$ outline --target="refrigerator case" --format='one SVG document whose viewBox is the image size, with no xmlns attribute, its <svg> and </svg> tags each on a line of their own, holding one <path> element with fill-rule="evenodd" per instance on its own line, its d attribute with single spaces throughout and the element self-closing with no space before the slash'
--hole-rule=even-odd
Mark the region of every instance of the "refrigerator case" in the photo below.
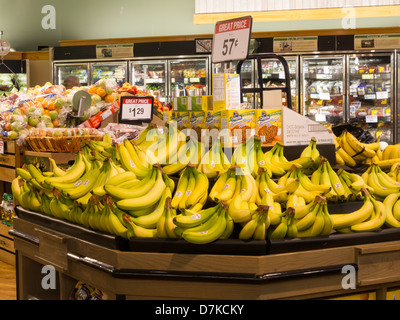
<svg viewBox="0 0 400 320">
<path fill-rule="evenodd" d="M 254 70 L 255 72 L 254 64 L 255 66 L 254 60 L 245 60 L 242 65 L 241 70 L 241 79 L 243 88 L 250 88 L 254 87 L 255 81 L 255 75 Z M 213 73 L 228 73 L 237 74 L 237 67 L 238 61 L 232 61 L 231 63 L 229 62 L 219 63 L 213 64 Z M 249 104 L 249 108 L 254 108 L 255 104 L 255 99 L 254 94 L 250 93 L 243 93 L 243 103 Z"/>
<path fill-rule="evenodd" d="M 175 97 L 186 96 L 194 96 L 211 95 L 209 67 L 209 57 L 202 58 L 198 57 L 196 58 L 184 58 L 168 59 L 167 69 L 168 73 L 168 96 L 171 100 Z"/>
<path fill-rule="evenodd" d="M 118 86 L 122 86 L 126 82 L 128 82 L 127 61 L 123 61 L 121 62 L 94 62 L 90 64 L 91 82 L 90 84 L 94 84 L 101 79 L 111 79 L 115 81 Z"/>
<path fill-rule="evenodd" d="M 394 53 L 373 53 L 363 54 L 349 54 L 347 63 L 348 85 L 347 91 L 348 119 L 351 124 L 358 126 L 371 133 L 374 138 L 380 137 L 380 140 L 390 143 L 394 141 L 392 135 L 394 131 L 393 120 L 394 114 L 394 78 L 392 70 L 394 70 Z"/>
<path fill-rule="evenodd" d="M 54 64 L 53 76 L 53 80 L 54 84 L 61 85 L 63 84 L 65 78 L 70 75 L 74 75 L 78 77 L 80 81 L 80 85 L 84 86 L 91 85 L 90 80 L 89 63 L 72 63 L 58 64 Z"/>
<path fill-rule="evenodd" d="M 263 83 L 264 87 L 285 87 L 285 77 L 284 68 L 282 64 L 279 60 L 273 59 L 265 59 L 261 61 Z M 298 56 L 288 56 L 282 55 L 288 63 L 290 75 L 290 83 L 292 102 L 291 110 L 299 111 L 299 91 L 298 86 L 299 64 L 299 60 Z M 286 94 L 282 92 L 282 102 L 283 106 L 287 106 L 286 99 Z"/>
<path fill-rule="evenodd" d="M 166 70 L 167 66 L 167 60 L 156 60 L 152 61 L 148 60 L 144 61 L 138 61 L 130 62 L 131 84 L 135 85 L 139 90 L 143 90 L 145 92 L 149 92 L 161 102 L 166 104 L 167 94 L 167 74 Z"/>
<path fill-rule="evenodd" d="M 345 55 L 332 55 L 328 56 L 318 55 L 316 56 L 301 56 L 301 63 L 302 99 L 302 114 L 317 122 L 335 125 L 341 124 L 346 121 L 345 100 Z"/>
</svg>

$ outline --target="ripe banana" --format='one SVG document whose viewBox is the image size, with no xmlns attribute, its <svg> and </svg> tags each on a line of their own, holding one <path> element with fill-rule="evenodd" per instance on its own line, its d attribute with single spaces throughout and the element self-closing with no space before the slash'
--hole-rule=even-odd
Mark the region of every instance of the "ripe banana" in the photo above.
<svg viewBox="0 0 400 320">
<path fill-rule="evenodd" d="M 158 222 L 166 207 L 167 203 L 167 198 L 171 197 L 172 193 L 170 188 L 166 188 L 159 201 L 156 208 L 151 213 L 137 217 L 131 217 L 131 221 L 135 224 L 148 229 L 156 228 Z"/>
<path fill-rule="evenodd" d="M 393 193 L 389 195 L 383 200 L 383 203 L 386 209 L 386 217 L 385 224 L 387 227 L 398 228 L 400 227 L 400 221 L 395 218 L 393 214 L 394 206 L 400 196 L 400 193 Z"/>
<path fill-rule="evenodd" d="M 350 228 L 352 231 L 361 232 L 375 231 L 383 226 L 386 220 L 387 213 L 385 205 L 381 202 L 376 200 L 372 197 L 370 197 L 372 204 L 373 202 L 374 209 L 374 213 L 370 219 L 360 223 L 352 225 Z"/>
<path fill-rule="evenodd" d="M 191 243 L 198 244 L 203 244 L 210 243 L 220 238 L 224 232 L 226 228 L 227 224 L 225 209 L 221 207 L 218 211 L 216 220 L 214 224 L 208 227 L 206 222 L 202 229 L 194 231 L 194 229 L 186 229 L 182 234 L 182 238 Z M 200 227 L 195 228 L 201 228 Z"/>
<path fill-rule="evenodd" d="M 334 229 L 338 230 L 339 229 L 350 227 L 353 225 L 360 223 L 366 220 L 373 214 L 374 208 L 367 190 L 363 188 L 363 191 L 366 195 L 363 204 L 360 209 L 350 213 L 346 214 L 330 214 L 334 222 Z"/>
<path fill-rule="evenodd" d="M 163 179 L 163 177 L 160 166 L 157 169 L 157 178 L 155 183 L 152 189 L 146 194 L 142 196 L 136 198 L 132 198 L 124 199 L 117 201 L 117 206 L 122 210 L 132 210 L 144 208 L 155 204 L 160 199 L 163 192 L 165 191 L 166 185 Z"/>
</svg>

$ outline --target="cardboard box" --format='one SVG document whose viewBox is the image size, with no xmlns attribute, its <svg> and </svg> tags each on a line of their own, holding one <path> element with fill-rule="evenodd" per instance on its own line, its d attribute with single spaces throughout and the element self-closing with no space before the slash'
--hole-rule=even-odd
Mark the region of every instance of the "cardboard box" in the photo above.
<svg viewBox="0 0 400 320">
<path fill-rule="evenodd" d="M 190 110 L 189 107 L 189 98 L 185 96 L 181 97 L 175 97 L 173 100 L 173 110 L 176 111 L 185 111 Z"/>
<path fill-rule="evenodd" d="M 204 141 L 209 141 L 211 142 L 215 140 L 219 136 L 221 128 L 221 119 L 226 119 L 224 120 L 226 123 L 227 119 L 227 111 L 212 111 L 210 110 L 206 112 L 205 121 L 205 129 L 206 129 L 203 134 L 203 136 L 206 140 Z"/>
<path fill-rule="evenodd" d="M 231 110 L 240 109 L 240 76 L 237 74 L 217 73 L 213 75 L 213 111 L 226 110 Z"/>
<path fill-rule="evenodd" d="M 223 136 L 224 146 L 234 146 L 239 145 L 243 143 L 248 140 L 251 136 L 255 135 L 255 109 L 244 109 L 242 110 L 227 110 L 226 114 L 221 117 L 221 135 Z"/>
<path fill-rule="evenodd" d="M 206 126 L 206 113 L 203 111 L 191 111 L 190 114 L 190 120 L 191 136 L 196 139 L 200 141 L 204 133 L 204 130 Z"/>
<path fill-rule="evenodd" d="M 167 111 L 169 112 L 164 112 L 163 115 L 163 119 L 164 125 L 172 121 L 176 121 L 176 112 L 174 111 Z"/>
<path fill-rule="evenodd" d="M 282 141 L 282 109 L 256 109 L 255 112 L 255 123 L 256 129 L 255 131 L 256 135 L 260 137 L 263 146 L 270 146 L 274 145 L 278 141 Z"/>
<path fill-rule="evenodd" d="M 212 110 L 212 108 L 213 96 L 196 96 L 192 97 L 188 97 L 189 101 L 189 106 L 188 104 L 189 109 L 187 110 L 196 111 L 205 111 Z"/>
<path fill-rule="evenodd" d="M 177 126 L 179 130 L 183 130 L 187 128 L 190 128 L 190 112 L 188 111 L 179 111 L 181 112 L 176 112 L 176 116 Z"/>
</svg>

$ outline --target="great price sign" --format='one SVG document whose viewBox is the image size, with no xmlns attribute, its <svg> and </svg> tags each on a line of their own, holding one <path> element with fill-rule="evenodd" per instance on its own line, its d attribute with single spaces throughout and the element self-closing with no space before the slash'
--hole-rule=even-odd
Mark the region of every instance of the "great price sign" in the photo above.
<svg viewBox="0 0 400 320">
<path fill-rule="evenodd" d="M 230 20 L 222 21 L 216 23 L 213 41 L 212 56 L 212 62 L 216 63 L 228 61 L 244 60 L 247 58 L 252 24 L 252 17 L 250 16 Z"/>
</svg>

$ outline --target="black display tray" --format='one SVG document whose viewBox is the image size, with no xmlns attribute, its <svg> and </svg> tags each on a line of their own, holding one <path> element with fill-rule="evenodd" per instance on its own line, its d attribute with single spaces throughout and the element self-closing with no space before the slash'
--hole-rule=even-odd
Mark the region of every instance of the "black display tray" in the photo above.
<svg viewBox="0 0 400 320">
<path fill-rule="evenodd" d="M 16 206 L 15 211 L 17 217 L 64 234 L 72 236 L 110 249 L 115 249 L 123 251 L 129 251 L 129 241 L 121 237 L 108 234 L 92 230 L 76 224 L 40 213 L 27 210 L 19 206 Z"/>
<path fill-rule="evenodd" d="M 236 225 L 232 239 L 222 240 L 218 240 L 211 243 L 201 245 L 190 243 L 182 239 L 176 239 L 132 238 L 128 240 L 120 237 L 95 231 L 60 219 L 51 217 L 44 214 L 31 211 L 18 206 L 15 209 L 16 215 L 20 218 L 51 229 L 57 232 L 63 233 L 104 247 L 123 251 L 165 253 L 192 254 L 244 255 L 249 255 L 254 256 L 324 249 L 338 247 L 400 240 L 400 228 L 383 228 L 377 231 L 347 234 L 341 234 L 333 232 L 330 236 L 325 236 L 306 238 L 300 238 L 277 240 L 259 240 L 243 241 L 238 239 L 237 235 L 240 228 Z M 355 208 L 361 206 L 362 202 L 354 202 L 354 203 L 332 204 L 332 213 L 344 213 L 353 211 Z"/>
<path fill-rule="evenodd" d="M 237 239 L 218 240 L 207 244 L 194 244 L 182 239 L 156 239 L 134 238 L 130 238 L 130 250 L 136 252 L 148 252 L 167 253 L 190 254 L 207 254 L 230 255 L 252 255 L 250 256 L 266 255 L 268 250 L 267 244 L 267 240 L 258 240 L 244 241 Z"/>
<path fill-rule="evenodd" d="M 372 232 L 365 232 L 346 234 L 333 233 L 329 236 L 325 236 L 305 238 L 300 238 L 277 240 L 271 240 L 268 245 L 268 254 L 275 254 L 286 253 L 310 250 L 315 250 L 339 247 L 366 244 L 400 240 L 400 228 L 386 228 L 388 229 L 383 229 Z"/>
</svg>

